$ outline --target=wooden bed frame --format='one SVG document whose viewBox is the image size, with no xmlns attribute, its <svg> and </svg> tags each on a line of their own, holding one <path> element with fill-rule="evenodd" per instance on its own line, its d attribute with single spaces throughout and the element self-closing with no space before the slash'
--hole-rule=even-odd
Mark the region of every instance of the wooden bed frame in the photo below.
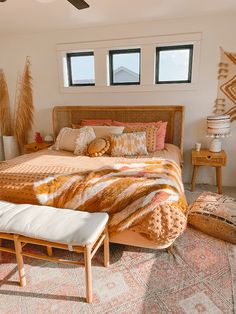
<svg viewBox="0 0 236 314">
<path fill-rule="evenodd" d="M 83 119 L 110 119 L 123 122 L 142 122 L 165 121 L 167 122 L 166 143 L 170 143 L 178 146 L 183 154 L 183 141 L 184 119 L 184 106 L 178 105 L 172 106 L 155 105 L 151 106 L 56 106 L 53 110 L 53 127 L 54 137 L 57 136 L 61 128 L 66 127 L 71 127 L 71 123 L 78 123 Z M 165 248 L 171 245 L 171 243 L 164 247 L 157 246 L 156 244 L 142 236 L 141 234 L 128 230 L 110 238 L 110 242 L 154 249 L 160 249 Z"/>
<path fill-rule="evenodd" d="M 57 136 L 61 128 L 66 127 L 71 127 L 71 123 L 79 123 L 83 119 L 110 119 L 123 122 L 142 122 L 165 121 L 167 122 L 166 143 L 170 143 L 174 144 L 180 148 L 183 154 L 183 140 L 184 118 L 184 106 L 179 105 L 173 106 L 164 106 L 154 105 L 152 106 L 56 106 L 53 110 L 53 127 L 54 137 Z"/>
</svg>

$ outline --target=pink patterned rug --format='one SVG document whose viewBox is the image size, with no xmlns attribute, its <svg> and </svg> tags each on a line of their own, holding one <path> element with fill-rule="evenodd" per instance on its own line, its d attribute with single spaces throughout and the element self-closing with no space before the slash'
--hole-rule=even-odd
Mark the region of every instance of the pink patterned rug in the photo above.
<svg viewBox="0 0 236 314">
<path fill-rule="evenodd" d="M 92 304 L 86 304 L 84 298 L 84 272 L 83 268 L 34 260 L 25 258 L 25 265 L 28 284 L 25 288 L 19 288 L 14 256 L 3 252 L 0 267 L 0 314 L 35 313 L 35 314 L 46 313 L 130 313 L 134 314 L 139 313 L 185 313 L 192 314 L 205 313 L 209 314 L 234 313 L 236 285 L 236 247 L 192 229 L 188 229 L 175 243 L 175 257 L 164 251 L 149 250 L 117 245 L 111 245 L 111 265 L 108 269 L 102 266 L 103 257 L 101 250 L 95 257 L 93 265 L 93 294 L 94 300 Z M 74 253 L 57 251 L 56 254 L 70 255 Z M 29 249 L 34 252 L 35 247 Z"/>
</svg>

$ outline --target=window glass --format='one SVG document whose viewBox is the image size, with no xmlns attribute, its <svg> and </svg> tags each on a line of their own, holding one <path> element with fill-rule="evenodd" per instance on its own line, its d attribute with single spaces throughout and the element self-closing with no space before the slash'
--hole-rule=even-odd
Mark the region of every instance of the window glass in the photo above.
<svg viewBox="0 0 236 314">
<path fill-rule="evenodd" d="M 84 86 L 95 85 L 95 81 L 94 60 L 94 56 L 93 52 L 84 52 L 82 53 L 69 53 L 67 54 L 68 74 L 69 86 Z"/>
<path fill-rule="evenodd" d="M 192 57 L 193 47 L 191 44 L 186 46 L 164 47 L 157 47 L 156 66 L 156 84 L 165 83 L 191 83 L 192 61 Z"/>
<path fill-rule="evenodd" d="M 110 68 L 110 84 L 113 85 L 125 85 L 140 84 L 140 49 L 127 49 L 125 50 L 114 50 L 109 52 Z"/>
</svg>

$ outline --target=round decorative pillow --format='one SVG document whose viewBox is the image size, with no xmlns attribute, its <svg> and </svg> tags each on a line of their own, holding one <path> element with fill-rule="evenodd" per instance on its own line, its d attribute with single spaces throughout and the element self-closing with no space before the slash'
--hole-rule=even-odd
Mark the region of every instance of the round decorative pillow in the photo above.
<svg viewBox="0 0 236 314">
<path fill-rule="evenodd" d="M 110 146 L 110 142 L 108 139 L 102 138 L 98 138 L 94 140 L 88 145 L 87 151 L 87 155 L 91 157 L 98 157 L 103 155 L 109 150 Z"/>
</svg>

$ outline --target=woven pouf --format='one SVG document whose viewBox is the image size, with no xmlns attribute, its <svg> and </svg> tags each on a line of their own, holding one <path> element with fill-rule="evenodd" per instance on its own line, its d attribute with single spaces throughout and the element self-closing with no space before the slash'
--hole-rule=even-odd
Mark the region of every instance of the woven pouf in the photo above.
<svg viewBox="0 0 236 314">
<path fill-rule="evenodd" d="M 227 196 L 209 192 L 203 192 L 190 207 L 189 212 L 188 219 L 188 223 L 198 229 L 210 235 L 223 240 L 236 244 L 236 199 L 233 199 Z"/>
</svg>

